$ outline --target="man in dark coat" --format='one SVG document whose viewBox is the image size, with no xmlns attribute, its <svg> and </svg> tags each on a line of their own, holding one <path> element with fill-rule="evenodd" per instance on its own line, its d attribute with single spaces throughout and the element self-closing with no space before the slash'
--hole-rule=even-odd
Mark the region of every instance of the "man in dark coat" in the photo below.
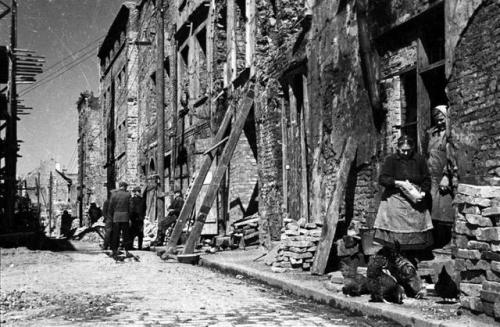
<svg viewBox="0 0 500 327">
<path fill-rule="evenodd" d="M 130 221 L 129 212 L 131 194 L 127 190 L 128 184 L 123 181 L 119 183 L 119 189 L 112 193 L 109 203 L 109 212 L 113 221 L 111 247 L 112 253 L 115 258 L 118 254 L 118 249 L 120 238 L 120 234 L 122 234 L 124 245 L 126 251 L 130 250 L 129 237 L 129 225 Z"/>
<path fill-rule="evenodd" d="M 92 202 L 90 205 L 88 212 L 89 219 L 90 221 L 90 225 L 93 225 L 96 221 L 97 223 L 98 219 L 102 216 L 102 210 L 98 207 L 97 207 L 95 202 Z"/>
<path fill-rule="evenodd" d="M 159 246 L 163 245 L 164 240 L 167 229 L 176 222 L 184 203 L 184 200 L 181 193 L 180 189 L 176 189 L 174 193 L 174 199 L 168 208 L 168 212 L 166 217 L 160 217 L 158 223 L 158 228 L 156 240 L 152 242 L 152 246 Z"/>
<path fill-rule="evenodd" d="M 130 242 L 132 246 L 136 235 L 138 238 L 138 249 L 141 250 L 143 241 L 143 232 L 145 213 L 146 207 L 145 202 L 141 194 L 141 188 L 137 186 L 133 189 L 132 196 L 130 202 L 130 215 L 131 223 Z"/>
<path fill-rule="evenodd" d="M 112 231 L 113 223 L 112 217 L 110 213 L 109 206 L 109 200 L 110 196 L 108 195 L 107 199 L 104 201 L 103 206 L 103 214 L 105 226 L 104 239 L 102 247 L 103 250 L 106 250 L 110 248 Z M 110 191 L 113 192 L 115 191 Z"/>
</svg>

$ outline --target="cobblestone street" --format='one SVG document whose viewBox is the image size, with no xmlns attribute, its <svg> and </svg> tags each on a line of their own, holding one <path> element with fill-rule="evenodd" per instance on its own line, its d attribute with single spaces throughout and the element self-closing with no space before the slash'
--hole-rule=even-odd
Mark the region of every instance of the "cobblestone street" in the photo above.
<svg viewBox="0 0 500 327">
<path fill-rule="evenodd" d="M 3 326 L 59 326 L 63 325 L 98 326 L 120 325 L 127 326 L 345 326 L 392 326 L 387 322 L 350 315 L 325 305 L 320 305 L 282 293 L 267 286 L 256 283 L 240 276 L 229 276 L 200 267 L 162 261 L 153 252 L 134 252 L 140 256 L 140 262 L 116 263 L 100 251 L 76 252 L 54 252 L 30 251 L 20 247 L 19 249 L 2 249 L 1 272 L 1 321 Z"/>
</svg>

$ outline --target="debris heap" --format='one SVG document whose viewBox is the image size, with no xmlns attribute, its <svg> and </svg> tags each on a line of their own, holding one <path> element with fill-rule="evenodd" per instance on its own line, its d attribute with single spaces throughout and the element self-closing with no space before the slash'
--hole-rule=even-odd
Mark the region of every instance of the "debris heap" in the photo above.
<svg viewBox="0 0 500 327">
<path fill-rule="evenodd" d="M 233 244 L 238 244 L 242 247 L 259 244 L 259 232 L 258 230 L 260 217 L 257 212 L 256 214 L 244 218 L 233 223 L 233 231 L 231 235 L 231 239 L 233 240 Z"/>
<path fill-rule="evenodd" d="M 475 312 L 483 312 L 500 320 L 500 186 L 476 186 L 464 184 L 459 184 L 454 203 L 457 213 L 455 229 L 453 256 L 455 260 L 455 267 L 461 281 L 461 290 L 468 295 L 461 300 L 461 305 Z"/>
<path fill-rule="evenodd" d="M 282 230 L 281 241 L 278 247 L 278 253 L 272 265 L 272 270 L 276 272 L 283 272 L 289 269 L 308 270 L 311 268 L 318 244 L 320 240 L 322 231 L 322 225 L 318 223 L 307 223 L 303 217 L 297 221 L 289 218 L 285 218 L 284 221 L 285 226 Z"/>
</svg>

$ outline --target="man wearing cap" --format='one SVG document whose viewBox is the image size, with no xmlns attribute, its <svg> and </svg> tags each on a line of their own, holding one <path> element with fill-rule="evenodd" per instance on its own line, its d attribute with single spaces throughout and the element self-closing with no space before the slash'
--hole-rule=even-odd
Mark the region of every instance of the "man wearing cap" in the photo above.
<svg viewBox="0 0 500 327">
<path fill-rule="evenodd" d="M 141 188 L 138 186 L 134 187 L 132 192 L 132 196 L 130 200 L 130 215 L 131 223 L 130 240 L 130 244 L 133 245 L 134 240 L 137 235 L 138 238 L 138 249 L 141 250 L 143 241 L 143 230 L 145 214 L 145 202 L 141 194 Z"/>
<path fill-rule="evenodd" d="M 457 172 L 458 171 L 453 149 L 447 130 L 448 109 L 446 105 L 439 105 L 433 108 L 432 113 L 433 126 L 428 131 L 427 161 L 432 181 L 431 185 L 432 207 L 431 212 L 434 228 L 435 247 L 440 248 L 446 245 L 451 239 L 451 231 L 454 220 L 454 211 L 452 206 L 453 192 L 458 183 Z"/>
<path fill-rule="evenodd" d="M 184 203 L 184 200 L 181 192 L 179 188 L 174 191 L 174 199 L 168 208 L 168 212 L 166 217 L 160 217 L 158 224 L 158 228 L 156 240 L 152 242 L 152 246 L 159 246 L 163 245 L 163 243 L 167 229 L 173 224 L 175 223 L 179 215 L 181 210 Z"/>
<path fill-rule="evenodd" d="M 119 189 L 112 193 L 109 205 L 109 213 L 113 220 L 111 247 L 113 257 L 118 256 L 118 249 L 120 238 L 120 234 L 122 234 L 124 247 L 127 252 L 130 248 L 129 239 L 129 221 L 130 219 L 129 214 L 130 198 L 131 198 L 130 194 L 127 190 L 128 184 L 122 180 L 119 184 Z"/>
</svg>

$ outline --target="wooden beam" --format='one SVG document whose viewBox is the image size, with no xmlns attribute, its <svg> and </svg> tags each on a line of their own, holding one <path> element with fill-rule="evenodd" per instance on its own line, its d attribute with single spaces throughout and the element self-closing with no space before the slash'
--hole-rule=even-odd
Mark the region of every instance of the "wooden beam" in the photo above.
<svg viewBox="0 0 500 327">
<path fill-rule="evenodd" d="M 287 152 L 288 146 L 288 128 L 287 124 L 288 124 L 286 108 L 284 99 L 281 97 L 281 113 L 282 135 L 282 167 L 283 173 L 282 171 L 283 194 L 283 208 L 284 212 L 288 212 L 288 172 L 287 168 L 288 164 L 288 156 Z"/>
<path fill-rule="evenodd" d="M 192 186 L 189 191 L 176 223 L 174 227 L 168 244 L 167 245 L 167 252 L 174 253 L 177 244 L 184 228 L 193 209 L 198 195 L 203 185 L 203 183 L 211 166 L 213 160 L 212 156 L 206 156 L 193 181 Z M 233 109 L 228 108 L 218 131 L 214 138 L 214 143 L 220 142 L 224 136 L 231 122 L 233 114 Z"/>
<path fill-rule="evenodd" d="M 322 222 L 321 215 L 321 207 L 320 209 L 321 201 L 321 193 L 322 179 L 320 165 L 320 158 L 322 150 L 323 144 L 323 119 L 321 114 L 318 124 L 318 140 L 313 152 L 312 160 L 311 187 L 312 198 L 311 215 L 313 219 L 313 222 Z"/>
<path fill-rule="evenodd" d="M 250 67 L 250 75 L 253 75 L 254 71 L 254 63 L 255 41 L 255 33 L 256 29 L 255 20 L 255 0 L 246 0 L 245 4 L 246 4 L 245 12 L 246 16 L 245 30 L 246 34 L 246 42 L 245 57 L 246 67 Z"/>
<path fill-rule="evenodd" d="M 216 110 L 217 106 L 213 103 L 214 99 L 213 100 L 214 84 L 213 77 L 214 55 L 214 47 L 215 25 L 216 20 L 214 16 L 215 8 L 215 0 L 211 0 L 208 14 L 208 18 L 206 38 L 206 55 L 208 90 L 207 88 L 208 100 L 208 111 L 210 114 L 210 128 L 213 136 L 215 130 L 215 124 Z"/>
<path fill-rule="evenodd" d="M 227 61 L 226 59 L 227 67 L 227 82 L 230 83 L 235 79 L 237 70 L 237 57 L 236 53 L 237 49 L 236 44 L 236 34 L 235 11 L 235 0 L 227 0 L 226 10 L 227 12 L 226 23 L 227 45 Z"/>
<path fill-rule="evenodd" d="M 346 142 L 341 161 L 336 176 L 336 188 L 331 198 L 327 212 L 325 216 L 321 237 L 311 270 L 312 274 L 324 274 L 333 244 L 334 238 L 339 217 L 340 206 L 344 197 L 344 192 L 346 185 L 350 168 L 356 156 L 357 144 L 357 140 L 354 136 L 349 136 Z"/>
<path fill-rule="evenodd" d="M 219 161 L 216 169 L 203 200 L 197 217 L 185 246 L 183 254 L 189 254 L 193 253 L 196 244 L 200 236 L 203 226 L 211 208 L 212 204 L 215 199 L 221 182 L 226 172 L 228 166 L 240 137 L 248 115 L 254 103 L 254 96 L 253 83 L 250 83 L 250 86 L 241 106 L 238 111 L 237 116 L 231 130 L 228 142 L 227 142 Z"/>
<path fill-rule="evenodd" d="M 299 135 L 300 139 L 300 154 L 301 176 L 301 190 L 300 194 L 301 198 L 301 218 L 305 218 L 308 223 L 309 221 L 309 199 L 308 180 L 307 157 L 306 136 L 305 125 L 306 127 L 305 120 L 304 107 L 302 107 L 300 111 L 300 131 Z"/>
<path fill-rule="evenodd" d="M 428 58 L 420 38 L 417 41 L 417 71 L 416 75 L 417 81 L 416 80 L 417 90 L 417 144 L 419 153 L 424 153 L 425 147 L 426 132 L 431 125 L 430 105 L 431 106 L 428 90 L 425 85 L 421 72 L 422 67 L 428 66 Z"/>
</svg>

